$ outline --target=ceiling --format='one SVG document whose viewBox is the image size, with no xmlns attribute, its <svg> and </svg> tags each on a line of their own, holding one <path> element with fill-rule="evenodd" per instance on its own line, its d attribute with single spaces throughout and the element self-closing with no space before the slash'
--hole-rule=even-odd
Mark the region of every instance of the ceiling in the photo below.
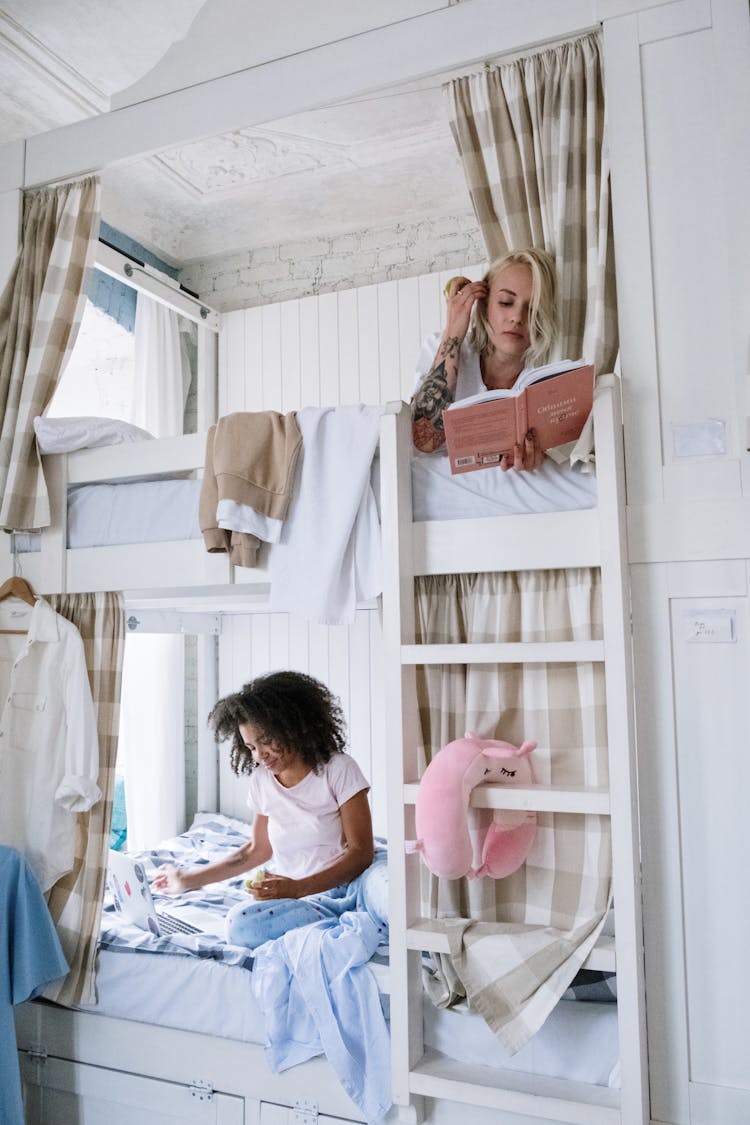
<svg viewBox="0 0 750 1125">
<path fill-rule="evenodd" d="M 317 109 L 230 134 L 205 139 L 103 171 L 103 218 L 177 266 L 258 246 L 269 245 L 469 211 L 470 203 L 446 118 L 440 77 L 405 88 L 391 89 L 343 104 Z M 91 0 L 0 0 L 0 142 L 32 135 L 256 63 L 448 5 L 455 0 L 329 0 L 276 0 L 272 24 L 259 0 Z"/>
</svg>

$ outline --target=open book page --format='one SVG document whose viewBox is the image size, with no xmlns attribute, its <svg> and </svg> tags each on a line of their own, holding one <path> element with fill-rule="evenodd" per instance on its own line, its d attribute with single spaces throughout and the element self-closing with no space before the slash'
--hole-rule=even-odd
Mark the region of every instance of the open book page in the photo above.
<svg viewBox="0 0 750 1125">
<path fill-rule="evenodd" d="M 532 384 L 571 370 L 586 366 L 586 361 L 582 359 L 574 360 L 565 359 L 535 368 L 526 368 L 519 375 L 513 387 L 505 389 L 486 390 L 460 400 L 451 405 L 450 409 L 458 409 L 481 402 L 501 398 L 518 397 L 526 387 Z"/>
</svg>

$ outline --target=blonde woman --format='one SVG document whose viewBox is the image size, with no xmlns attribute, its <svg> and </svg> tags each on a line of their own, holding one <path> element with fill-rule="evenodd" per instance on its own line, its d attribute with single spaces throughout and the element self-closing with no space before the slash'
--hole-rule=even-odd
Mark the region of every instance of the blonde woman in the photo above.
<svg viewBox="0 0 750 1125">
<path fill-rule="evenodd" d="M 445 444 L 442 411 L 453 402 L 486 389 L 511 388 L 525 367 L 545 364 L 558 335 L 557 282 L 554 260 L 545 251 L 532 248 L 510 252 L 493 262 L 482 280 L 475 283 L 464 277 L 453 278 L 446 287 L 446 324 L 430 367 L 418 386 L 412 400 L 412 427 L 414 446 L 422 452 L 432 452 Z M 535 470 L 545 458 L 531 430 L 522 445 L 516 445 L 512 456 L 504 456 L 499 466 L 504 470 Z M 431 350 L 434 342 L 425 345 Z"/>
</svg>

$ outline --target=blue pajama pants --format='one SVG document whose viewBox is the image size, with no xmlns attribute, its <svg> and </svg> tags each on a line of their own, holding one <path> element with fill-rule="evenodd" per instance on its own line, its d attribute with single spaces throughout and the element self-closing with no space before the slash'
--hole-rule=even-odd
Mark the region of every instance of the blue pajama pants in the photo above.
<svg viewBox="0 0 750 1125">
<path fill-rule="evenodd" d="M 362 910 L 369 913 L 383 931 L 383 941 L 387 940 L 387 902 L 388 892 L 386 856 L 378 853 L 372 865 L 353 881 L 319 894 L 300 899 L 282 899 L 257 902 L 249 895 L 247 904 L 239 903 L 230 910 L 226 918 L 225 937 L 230 944 L 244 946 L 253 950 L 268 941 L 277 939 L 290 930 L 327 919 L 339 917 L 347 911 Z"/>
</svg>

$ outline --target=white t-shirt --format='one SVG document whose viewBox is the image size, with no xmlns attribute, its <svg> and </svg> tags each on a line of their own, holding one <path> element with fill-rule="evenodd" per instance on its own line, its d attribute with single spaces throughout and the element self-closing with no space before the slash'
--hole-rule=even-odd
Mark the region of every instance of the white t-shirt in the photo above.
<svg viewBox="0 0 750 1125">
<path fill-rule="evenodd" d="M 330 866 L 347 851 L 341 821 L 340 806 L 361 791 L 369 789 L 369 785 L 356 761 L 346 752 L 335 752 L 318 774 L 311 770 L 297 785 L 287 788 L 281 785 L 270 771 L 262 767 L 256 767 L 251 774 L 247 802 L 253 813 L 268 816 L 268 833 L 273 855 L 267 866 L 268 871 L 295 879 L 314 874 Z"/>
</svg>

